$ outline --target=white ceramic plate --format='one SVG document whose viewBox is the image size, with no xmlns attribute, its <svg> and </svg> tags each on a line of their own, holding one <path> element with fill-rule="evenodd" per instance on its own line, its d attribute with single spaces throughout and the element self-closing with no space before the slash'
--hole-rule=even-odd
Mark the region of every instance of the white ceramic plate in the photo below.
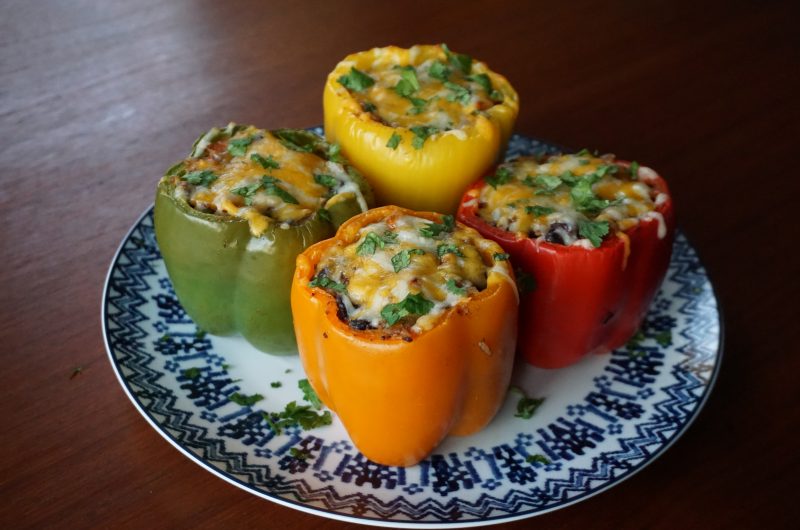
<svg viewBox="0 0 800 530">
<path fill-rule="evenodd" d="M 626 347 L 608 355 L 588 357 L 578 365 L 560 370 L 541 370 L 518 363 L 513 382 L 532 396 L 547 398 L 532 419 L 514 417 L 518 395 L 510 393 L 502 410 L 486 429 L 472 437 L 449 437 L 428 459 L 411 468 L 384 467 L 369 462 L 355 449 L 335 415 L 333 425 L 308 431 L 291 428 L 276 437 L 262 418 L 260 411 L 281 411 L 290 400 L 303 401 L 296 382 L 305 377 L 298 357 L 275 357 L 258 352 L 240 338 L 202 336 L 177 301 L 155 241 L 151 208 L 137 221 L 123 241 L 109 271 L 104 292 L 102 321 L 108 354 L 122 386 L 137 409 L 157 431 L 185 455 L 219 477 L 254 494 L 286 506 L 322 516 L 359 523 L 399 527 L 442 528 L 476 526 L 525 518 L 568 506 L 610 488 L 633 475 L 664 452 L 690 425 L 709 395 L 721 361 L 721 320 L 712 286 L 691 245 L 678 233 L 667 277 L 645 320 L 644 341 L 631 352 Z M 507 157 L 556 149 L 550 145 L 515 134 Z M 238 405 L 227 398 L 233 393 L 261 394 L 266 398 L 251 406 Z"/>
</svg>

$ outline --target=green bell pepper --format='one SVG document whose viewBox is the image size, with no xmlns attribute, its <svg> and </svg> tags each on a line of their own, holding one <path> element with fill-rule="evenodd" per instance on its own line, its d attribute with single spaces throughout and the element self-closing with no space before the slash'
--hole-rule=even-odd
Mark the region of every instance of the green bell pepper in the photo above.
<svg viewBox="0 0 800 530">
<path fill-rule="evenodd" d="M 297 352 L 290 305 L 290 291 L 296 256 L 313 243 L 331 237 L 341 223 L 367 208 L 372 203 L 372 193 L 365 181 L 338 153 L 338 149 L 311 132 L 299 130 L 282 129 L 269 132 L 285 147 L 297 151 L 311 153 L 325 160 L 341 164 L 353 185 L 347 186 L 324 202 L 324 208 L 297 222 L 271 221 L 262 232 L 255 234 L 248 220 L 237 216 L 204 212 L 194 208 L 176 188 L 180 178 L 186 177 L 185 161 L 171 168 L 159 182 L 155 202 L 154 218 L 156 235 L 160 250 L 179 301 L 198 327 L 214 335 L 240 334 L 257 349 L 274 354 L 292 354 Z M 188 160 L 202 158 L 210 146 L 223 144 L 242 128 L 232 123 L 225 129 L 214 128 L 198 139 Z"/>
</svg>

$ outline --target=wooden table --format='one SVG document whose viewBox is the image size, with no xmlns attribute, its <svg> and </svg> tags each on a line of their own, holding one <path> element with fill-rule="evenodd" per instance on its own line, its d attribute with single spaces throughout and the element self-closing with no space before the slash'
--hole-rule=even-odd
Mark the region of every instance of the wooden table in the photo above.
<svg viewBox="0 0 800 530">
<path fill-rule="evenodd" d="M 716 387 L 703 413 L 682 439 L 646 471 L 603 494 L 558 512 L 507 526 L 518 528 L 787 528 L 799 515 L 800 457 L 797 448 L 800 289 L 797 235 L 800 47 L 797 4 L 724 2 L 707 5 L 659 1 L 642 8 L 635 2 L 519 2 L 408 2 L 104 1 L 9 1 L 0 5 L 0 121 L 4 144 L 0 151 L 0 246 L 2 253 L 0 344 L 2 349 L 0 527 L 111 528 L 340 528 L 347 525 L 278 506 L 224 483 L 179 454 L 141 418 L 122 391 L 109 365 L 100 330 L 100 301 L 105 272 L 119 242 L 140 212 L 151 204 L 157 178 L 204 129 L 233 120 L 267 127 L 315 125 L 321 122 L 321 88 L 327 72 L 346 54 L 378 45 L 442 41 L 482 59 L 509 77 L 523 99 L 517 130 L 575 147 L 587 146 L 646 162 L 670 179 L 681 227 L 699 250 L 719 294 L 725 314 L 725 361 Z"/>
</svg>

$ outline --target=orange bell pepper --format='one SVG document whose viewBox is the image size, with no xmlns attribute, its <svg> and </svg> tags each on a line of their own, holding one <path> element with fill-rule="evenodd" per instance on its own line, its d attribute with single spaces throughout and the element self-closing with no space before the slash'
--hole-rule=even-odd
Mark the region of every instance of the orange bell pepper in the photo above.
<svg viewBox="0 0 800 530">
<path fill-rule="evenodd" d="M 300 356 L 309 381 L 322 401 L 339 416 L 354 443 L 369 460 L 386 465 L 411 466 L 427 456 L 448 434 L 465 435 L 477 432 L 489 423 L 502 404 L 510 379 L 516 343 L 518 296 L 512 270 L 507 261 L 497 261 L 488 274 L 486 288 L 445 312 L 432 328 L 411 334 L 411 340 L 393 337 L 381 329 L 356 330 L 338 318 L 336 298 L 322 288 L 308 286 L 322 255 L 333 245 L 348 245 L 358 240 L 360 228 L 396 213 L 420 217 L 441 223 L 441 214 L 415 212 L 388 205 L 360 214 L 341 225 L 335 237 L 315 244 L 298 256 L 291 294 L 292 311 Z M 503 252 L 499 245 L 484 239 L 474 232 L 485 263 L 493 263 L 495 254 Z"/>
</svg>

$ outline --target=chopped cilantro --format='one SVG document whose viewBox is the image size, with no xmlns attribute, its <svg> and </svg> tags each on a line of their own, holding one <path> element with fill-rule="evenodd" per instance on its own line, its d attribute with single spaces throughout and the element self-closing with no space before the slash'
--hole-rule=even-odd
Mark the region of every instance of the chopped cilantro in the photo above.
<svg viewBox="0 0 800 530">
<path fill-rule="evenodd" d="M 302 380 L 298 381 L 298 388 L 302 391 L 303 395 L 305 401 L 309 402 L 315 409 L 320 410 L 322 407 L 322 403 L 307 378 Z"/>
<path fill-rule="evenodd" d="M 533 455 L 529 455 L 525 458 L 527 463 L 540 463 L 546 465 L 550 464 L 552 462 L 548 458 L 543 455 L 539 454 L 535 454 Z"/>
<path fill-rule="evenodd" d="M 452 53 L 446 44 L 441 45 L 450 64 L 462 71 L 465 75 L 469 75 L 471 73 L 472 59 L 469 55 Z"/>
<path fill-rule="evenodd" d="M 543 206 L 537 205 L 532 206 L 526 206 L 525 210 L 527 214 L 531 214 L 538 217 L 547 215 L 556 212 L 554 208 Z"/>
<path fill-rule="evenodd" d="M 333 290 L 339 292 L 345 292 L 346 288 L 344 284 L 339 283 L 320 273 L 315 276 L 308 284 L 309 287 L 320 287 L 320 288 Z"/>
<path fill-rule="evenodd" d="M 329 145 L 326 153 L 328 160 L 333 162 L 340 163 L 344 162 L 344 159 L 340 153 L 341 151 L 341 145 L 334 143 Z"/>
<path fill-rule="evenodd" d="M 265 169 L 280 169 L 280 164 L 274 159 L 272 155 L 268 155 L 266 158 L 261 155 L 257 153 L 253 153 L 249 158 L 260 165 Z"/>
<path fill-rule="evenodd" d="M 361 243 L 357 247 L 357 254 L 360 256 L 366 256 L 373 255 L 378 248 L 383 249 L 386 244 L 390 244 L 395 242 L 397 238 L 397 234 L 387 230 L 382 236 L 374 232 L 369 232 Z"/>
<path fill-rule="evenodd" d="M 634 161 L 632 162 L 631 162 L 629 170 L 631 175 L 631 179 L 634 180 L 638 180 L 639 166 L 638 162 Z"/>
<path fill-rule="evenodd" d="M 449 81 L 445 81 L 444 86 L 450 90 L 451 94 L 448 95 L 446 99 L 452 102 L 457 102 L 463 105 L 468 105 L 470 101 L 471 96 L 471 92 L 466 88 L 462 86 L 455 83 Z"/>
<path fill-rule="evenodd" d="M 201 171 L 193 171 L 186 174 L 180 178 L 190 184 L 203 186 L 207 187 L 219 177 L 211 170 L 203 170 Z"/>
<path fill-rule="evenodd" d="M 451 215 L 443 215 L 441 218 L 443 223 L 428 223 L 423 227 L 418 230 L 421 236 L 432 238 L 436 237 L 443 232 L 452 232 L 455 225 L 455 218 Z"/>
<path fill-rule="evenodd" d="M 449 254 L 453 254 L 459 257 L 463 257 L 463 255 L 457 246 L 453 244 L 440 244 L 437 248 L 437 254 L 440 260 L 444 255 Z"/>
<path fill-rule="evenodd" d="M 592 221 L 578 220 L 578 232 L 581 237 L 589 239 L 591 243 L 594 247 L 600 247 L 602 243 L 603 237 L 609 233 L 609 223 L 605 221 L 596 222 Z"/>
<path fill-rule="evenodd" d="M 159 341 L 164 342 L 168 341 L 172 338 L 171 337 L 170 335 L 165 333 L 165 334 L 160 337 Z"/>
<path fill-rule="evenodd" d="M 582 148 L 578 153 L 577 151 L 576 156 L 580 157 L 581 156 L 591 156 L 591 155 L 590 151 L 586 148 Z"/>
<path fill-rule="evenodd" d="M 187 378 L 188 379 L 194 379 L 198 378 L 201 374 L 201 370 L 200 369 L 196 367 L 192 367 L 187 369 L 183 371 L 183 376 Z"/>
<path fill-rule="evenodd" d="M 182 176 L 186 173 L 183 160 L 172 166 L 166 171 L 165 176 Z"/>
<path fill-rule="evenodd" d="M 552 191 L 558 188 L 562 183 L 562 179 L 557 176 L 549 175 L 538 175 L 533 179 L 533 183 L 537 186 L 543 189 L 548 191 Z"/>
<path fill-rule="evenodd" d="M 644 333 L 640 330 L 638 330 L 629 340 L 626 345 L 628 349 L 633 349 L 639 346 L 642 341 L 646 340 Z"/>
<path fill-rule="evenodd" d="M 574 186 L 581 180 L 574 175 L 573 175 L 571 171 L 566 171 L 561 174 L 559 178 L 566 184 L 569 186 Z"/>
<path fill-rule="evenodd" d="M 400 302 L 386 305 L 381 311 L 381 315 L 389 326 L 393 325 L 403 318 L 410 315 L 416 315 L 420 316 L 428 313 L 434 308 L 434 303 L 426 299 L 421 293 L 407 295 L 405 299 Z"/>
<path fill-rule="evenodd" d="M 411 249 L 405 249 L 400 251 L 391 258 L 391 262 L 395 272 L 399 272 L 405 268 L 410 267 L 411 256 L 416 255 L 423 255 L 425 254 L 424 250 L 416 248 Z"/>
<path fill-rule="evenodd" d="M 227 372 L 231 367 L 231 365 L 227 363 L 223 363 L 221 366 L 222 370 L 226 371 Z"/>
<path fill-rule="evenodd" d="M 254 135 L 249 137 L 234 139 L 230 139 L 227 146 L 227 151 L 233 156 L 244 156 L 246 153 L 248 147 L 255 139 Z"/>
<path fill-rule="evenodd" d="M 574 206 L 580 211 L 592 213 L 598 212 L 607 207 L 618 203 L 615 201 L 611 201 L 597 197 L 594 192 L 592 186 L 599 178 L 596 174 L 589 174 L 580 179 L 573 187 L 570 193 Z"/>
<path fill-rule="evenodd" d="M 672 334 L 670 330 L 662 331 L 655 335 L 654 339 L 659 345 L 663 347 L 669 347 L 672 343 Z"/>
<path fill-rule="evenodd" d="M 199 339 L 203 339 L 206 337 L 207 333 L 206 331 L 199 328 L 198 328 L 195 333 L 195 338 Z"/>
<path fill-rule="evenodd" d="M 400 135 L 395 132 L 391 135 L 391 136 L 385 146 L 391 149 L 396 149 L 401 142 L 402 138 Z"/>
<path fill-rule="evenodd" d="M 399 68 L 401 76 L 401 79 L 394 88 L 395 92 L 402 97 L 408 97 L 420 89 L 420 85 L 414 67 L 409 65 L 410 66 L 404 66 Z"/>
<path fill-rule="evenodd" d="M 316 142 L 314 134 L 304 131 L 300 131 L 288 129 L 273 131 L 272 133 L 279 141 L 283 146 L 291 150 L 301 152 L 309 152 L 313 151 Z"/>
<path fill-rule="evenodd" d="M 513 172 L 508 168 L 504 167 L 499 167 L 494 175 L 488 176 L 485 179 L 488 184 L 494 188 L 497 188 L 498 185 L 502 185 L 508 183 L 513 176 Z"/>
<path fill-rule="evenodd" d="M 257 402 L 263 400 L 263 396 L 259 394 L 248 395 L 239 393 L 240 392 L 235 392 L 228 396 L 229 400 L 239 405 L 244 406 L 251 406 Z"/>
<path fill-rule="evenodd" d="M 446 286 L 447 290 L 452 293 L 461 296 L 465 295 L 468 290 L 464 287 L 458 287 L 456 280 L 451 278 L 447 281 Z"/>
<path fill-rule="evenodd" d="M 507 253 L 494 253 L 492 258 L 496 261 L 507 261 L 510 257 L 511 256 Z"/>
<path fill-rule="evenodd" d="M 352 66 L 350 72 L 344 75 L 340 76 L 337 80 L 340 84 L 349 90 L 360 92 L 368 88 L 374 84 L 374 79 L 367 74 L 353 67 Z"/>
<path fill-rule="evenodd" d="M 279 180 L 267 175 L 262 176 L 261 181 L 264 191 L 269 195 L 277 196 L 286 203 L 293 204 L 299 204 L 296 198 L 282 188 L 277 185 Z"/>
<path fill-rule="evenodd" d="M 522 394 L 517 404 L 515 416 L 524 419 L 530 419 L 545 400 L 545 398 L 533 398 L 529 397 L 522 392 L 521 389 L 518 389 Z"/>
<path fill-rule="evenodd" d="M 448 80 L 451 73 L 451 70 L 443 63 L 439 61 L 434 61 L 431 65 L 428 72 L 430 77 L 437 79 L 443 82 Z"/>
<path fill-rule="evenodd" d="M 270 385 L 273 388 L 278 388 L 282 387 L 282 382 L 278 381 L 273 381 L 275 382 L 271 382 Z"/>
<path fill-rule="evenodd" d="M 285 409 L 279 413 L 270 413 L 262 412 L 262 416 L 271 430 L 276 434 L 281 434 L 284 428 L 299 425 L 306 430 L 329 425 L 332 423 L 332 417 L 329 411 L 325 411 L 318 414 L 309 405 L 298 405 L 294 400 L 286 405 Z"/>
<path fill-rule="evenodd" d="M 244 201 L 246 205 L 251 205 L 255 194 L 261 187 L 261 183 L 252 184 L 243 186 L 231 190 L 231 193 L 244 197 Z"/>
<path fill-rule="evenodd" d="M 408 114 L 415 115 L 419 114 L 424 111 L 426 105 L 427 105 L 428 101 L 422 98 L 410 96 L 407 99 L 413 104 L 413 108 L 408 111 Z"/>
<path fill-rule="evenodd" d="M 306 452 L 295 447 L 293 447 L 289 449 L 289 453 L 292 457 L 303 461 L 309 458 L 310 454 Z"/>
<path fill-rule="evenodd" d="M 314 178 L 315 182 L 321 185 L 330 189 L 336 189 L 339 185 L 339 181 L 331 175 L 325 174 L 315 173 Z"/>
<path fill-rule="evenodd" d="M 467 78 L 481 86 L 487 93 L 491 100 L 498 103 L 503 101 L 503 94 L 499 91 L 493 88 L 491 80 L 487 74 L 483 73 L 469 76 Z"/>
<path fill-rule="evenodd" d="M 410 129 L 415 136 L 412 141 L 412 146 L 416 149 L 421 149 L 428 137 L 438 132 L 438 128 L 431 126 L 415 126 L 410 128 Z"/>
</svg>

